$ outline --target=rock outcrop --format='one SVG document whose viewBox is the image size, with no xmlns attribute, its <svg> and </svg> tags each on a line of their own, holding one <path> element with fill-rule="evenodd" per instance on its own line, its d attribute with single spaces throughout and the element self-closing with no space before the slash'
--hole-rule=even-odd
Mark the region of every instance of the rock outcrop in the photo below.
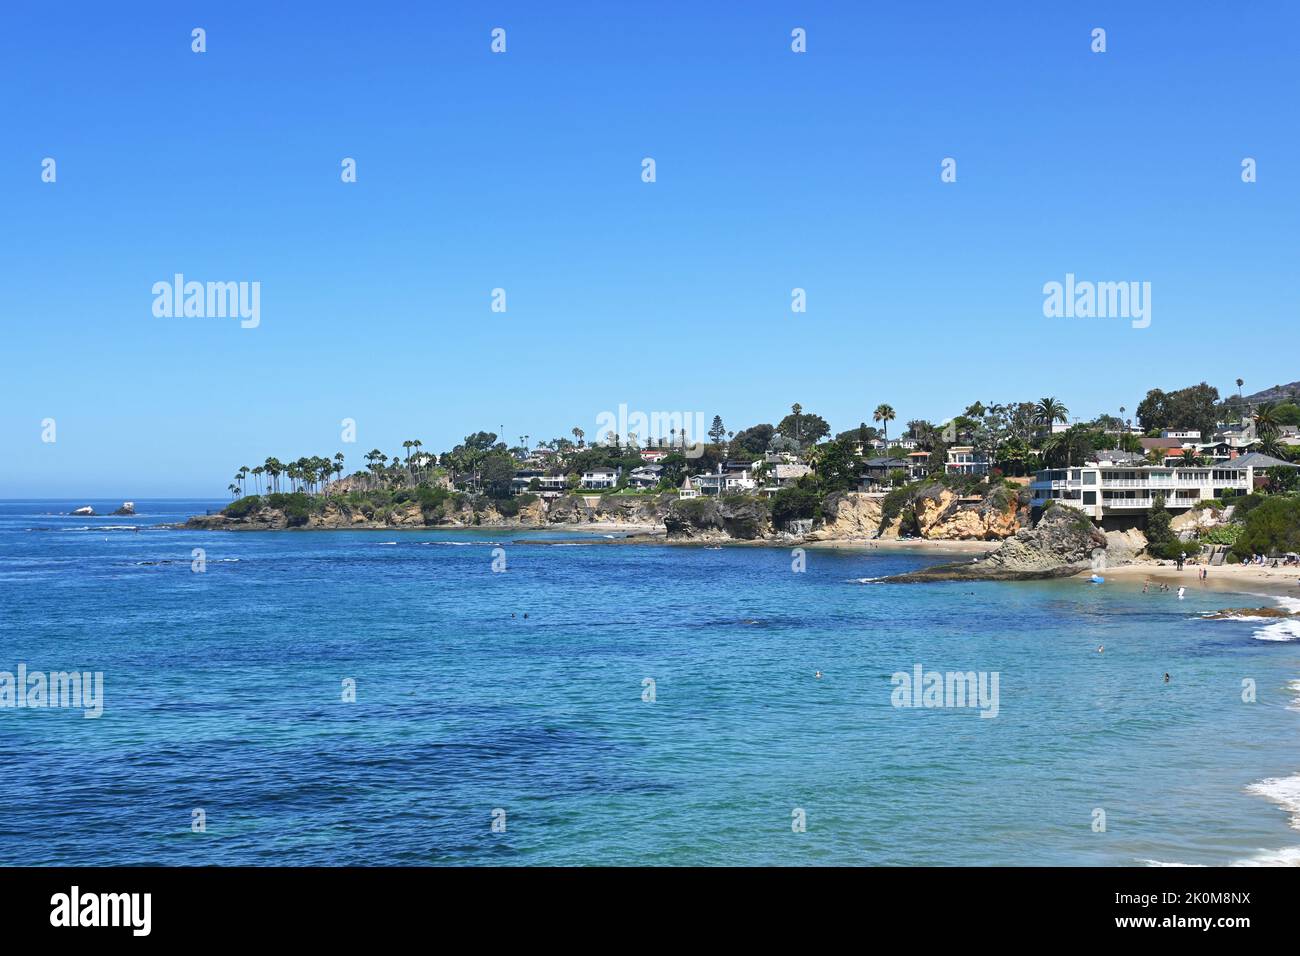
<svg viewBox="0 0 1300 956">
<path fill-rule="evenodd" d="M 740 498 L 730 499 L 696 498 L 671 501 L 663 519 L 669 539 L 709 541 L 730 540 L 755 540 L 771 536 L 772 532 L 770 511 L 764 503 L 756 499 Z"/>
<path fill-rule="evenodd" d="M 807 540 L 812 541 L 875 538 L 879 534 L 882 514 L 881 498 L 857 492 L 838 492 L 827 496 L 823 503 L 823 523 L 806 535 Z"/>
<path fill-rule="evenodd" d="M 919 536 L 928 540 L 1004 540 L 1017 533 L 1023 527 L 1015 495 L 998 488 L 977 502 L 965 501 L 948 488 L 937 487 L 923 492 L 914 499 L 913 512 Z"/>
<path fill-rule="evenodd" d="M 1095 554 L 1104 554 L 1108 544 L 1107 537 L 1082 513 L 1066 505 L 1047 509 L 1035 528 L 1022 528 L 989 555 L 971 562 L 946 564 L 883 579 L 889 582 L 909 583 L 914 582 L 968 580 L 1025 580 L 1067 576 L 1092 567 Z"/>
</svg>

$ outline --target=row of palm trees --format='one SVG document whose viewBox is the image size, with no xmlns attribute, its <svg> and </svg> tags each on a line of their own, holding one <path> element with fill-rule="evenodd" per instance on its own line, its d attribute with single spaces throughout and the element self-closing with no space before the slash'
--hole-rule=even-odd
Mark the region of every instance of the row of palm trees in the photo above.
<svg viewBox="0 0 1300 956">
<path fill-rule="evenodd" d="M 305 457 L 286 463 L 275 457 L 268 457 L 263 464 L 251 468 L 246 465 L 240 467 L 228 488 L 234 499 L 248 494 L 248 478 L 253 477 L 254 494 L 284 492 L 286 485 L 281 479 L 288 479 L 288 490 L 315 493 L 326 485 L 332 476 L 341 476 L 343 469 L 344 455 L 340 451 L 331 459 L 318 456 Z"/>
</svg>

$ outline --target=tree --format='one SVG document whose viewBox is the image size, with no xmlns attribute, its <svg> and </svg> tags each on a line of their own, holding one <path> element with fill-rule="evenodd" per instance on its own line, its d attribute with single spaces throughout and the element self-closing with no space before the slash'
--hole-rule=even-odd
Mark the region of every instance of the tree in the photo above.
<svg viewBox="0 0 1300 956">
<path fill-rule="evenodd" d="M 1262 440 L 1275 437 L 1281 432 L 1274 404 L 1270 402 L 1263 402 L 1256 408 L 1253 418 L 1257 436 Z"/>
<path fill-rule="evenodd" d="M 512 489 L 512 483 L 515 473 L 515 463 L 513 458 L 507 454 L 493 452 L 484 457 L 479 470 L 480 479 L 483 490 L 490 498 L 499 499 L 510 497 Z"/>
<path fill-rule="evenodd" d="M 1171 517 L 1165 506 L 1165 499 L 1163 495 L 1157 494 L 1154 498 L 1151 510 L 1148 514 L 1146 536 L 1149 544 L 1158 547 L 1172 543 L 1177 538 L 1171 527 Z"/>
<path fill-rule="evenodd" d="M 574 436 L 579 448 L 583 447 L 583 440 L 585 436 L 584 430 L 578 427 L 574 427 L 571 432 Z"/>
<path fill-rule="evenodd" d="M 1300 498 L 1276 496 L 1269 496 L 1246 514 L 1242 532 L 1233 547 L 1233 552 L 1240 557 L 1247 557 L 1254 554 L 1266 555 L 1300 551 Z"/>
<path fill-rule="evenodd" d="M 823 417 L 810 413 L 804 413 L 800 406 L 800 411 L 787 416 L 781 420 L 776 427 L 777 432 L 781 435 L 799 442 L 801 446 L 814 443 L 830 434 L 830 426 Z"/>
<path fill-rule="evenodd" d="M 840 441 L 833 441 L 819 447 L 814 466 L 820 490 L 824 493 L 856 489 L 858 482 L 858 461 L 848 443 Z"/>
<path fill-rule="evenodd" d="M 726 433 L 726 429 L 720 416 L 716 414 L 713 418 L 711 426 L 708 432 L 709 437 L 713 440 L 714 444 L 720 444 L 722 438 Z"/>
<path fill-rule="evenodd" d="M 1151 389 L 1136 410 L 1141 429 L 1148 432 L 1174 428 L 1199 429 L 1203 436 L 1211 434 L 1220 411 L 1218 390 L 1203 382 L 1196 385 L 1166 393 L 1159 389 Z"/>
<path fill-rule="evenodd" d="M 873 420 L 882 424 L 882 433 L 885 441 L 888 442 L 888 422 L 895 420 L 896 414 L 893 408 L 885 402 L 876 407 L 873 413 Z"/>
<path fill-rule="evenodd" d="M 1293 492 L 1300 489 L 1300 469 L 1286 466 L 1275 466 L 1267 469 L 1265 473 L 1268 480 L 1268 488 L 1270 492 Z"/>
<path fill-rule="evenodd" d="M 1034 406 L 1034 422 L 1041 427 L 1045 433 L 1050 433 L 1054 424 L 1058 422 L 1063 423 L 1068 421 L 1069 410 L 1065 405 L 1053 397 L 1041 398 Z"/>
<path fill-rule="evenodd" d="M 758 424 L 735 434 L 732 444 L 756 456 L 762 455 L 768 448 L 769 443 L 776 432 L 775 427 L 769 424 Z"/>
</svg>

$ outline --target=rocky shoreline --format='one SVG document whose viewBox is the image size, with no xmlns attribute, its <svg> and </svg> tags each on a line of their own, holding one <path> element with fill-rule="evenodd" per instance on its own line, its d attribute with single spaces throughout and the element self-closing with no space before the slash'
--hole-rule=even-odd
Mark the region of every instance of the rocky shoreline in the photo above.
<svg viewBox="0 0 1300 956">
<path fill-rule="evenodd" d="M 916 548 L 925 550 L 978 553 L 973 557 L 882 579 L 889 583 L 991 580 L 1015 581 L 1058 578 L 1135 563 L 1147 542 L 1139 532 L 1100 532 L 1085 515 L 1068 508 L 1049 508 L 1032 528 L 1028 512 L 1015 496 L 963 498 L 943 486 L 934 486 L 909 496 L 901 505 L 882 496 L 849 491 L 826 497 L 815 518 L 788 520 L 779 527 L 767 502 L 747 497 L 681 499 L 671 494 L 653 496 L 573 495 L 551 500 L 536 498 L 521 503 L 514 514 L 504 514 L 494 501 L 462 497 L 428 511 L 412 500 L 377 511 L 354 507 L 341 499 L 331 499 L 318 510 L 293 515 L 264 504 L 237 516 L 218 514 L 194 516 L 179 527 L 191 530 L 254 531 L 299 530 L 452 530 L 495 529 L 521 531 L 619 532 L 619 537 L 566 539 L 591 544 L 675 544 L 850 548 Z"/>
</svg>

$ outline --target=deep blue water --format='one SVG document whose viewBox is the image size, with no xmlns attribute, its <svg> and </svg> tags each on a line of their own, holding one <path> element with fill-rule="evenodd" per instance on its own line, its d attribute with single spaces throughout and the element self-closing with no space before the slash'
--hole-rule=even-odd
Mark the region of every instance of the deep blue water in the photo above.
<svg viewBox="0 0 1300 956">
<path fill-rule="evenodd" d="M 934 561 L 912 553 L 806 551 L 807 572 L 793 574 L 787 549 L 544 545 L 572 535 L 475 532 L 198 533 L 153 528 L 221 502 L 139 501 L 136 519 L 66 517 L 79 502 L 0 502 L 0 671 L 103 671 L 103 717 L 85 720 L 80 710 L 0 708 L 0 864 L 1057 864 L 1220 863 L 1298 859 L 1292 814 L 1300 811 L 1300 641 L 1260 640 L 1264 621 L 1197 621 L 1200 611 L 1271 602 L 1219 593 L 1142 594 L 1137 586 L 1055 583 L 898 586 L 860 582 Z M 968 708 L 894 708 L 890 674 L 927 669 L 999 673 L 999 713 L 991 720 Z M 1241 701 L 1242 678 L 1255 679 L 1258 701 Z M 206 571 L 191 571 L 192 548 L 206 549 Z M 504 546 L 507 571 L 491 571 L 496 546 Z M 191 832 L 193 810 L 206 813 L 206 833 Z M 1106 832 L 1093 832 L 1094 807 L 1106 811 Z M 505 810 L 505 833 L 491 831 L 494 809 Z M 341 700 L 346 678 L 356 681 L 356 702 Z M 804 810 L 807 832 L 792 832 L 794 810 Z M 655 680 L 655 702 L 642 701 L 644 678 Z"/>
</svg>

